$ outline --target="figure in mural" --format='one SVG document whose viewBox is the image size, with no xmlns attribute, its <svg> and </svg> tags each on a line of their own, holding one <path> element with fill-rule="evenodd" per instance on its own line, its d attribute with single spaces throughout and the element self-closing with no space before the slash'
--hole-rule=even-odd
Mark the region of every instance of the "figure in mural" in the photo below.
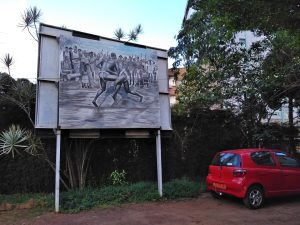
<svg viewBox="0 0 300 225">
<path fill-rule="evenodd" d="M 103 60 L 96 66 L 100 69 L 99 76 L 101 89 L 99 90 L 98 91 L 93 101 L 92 102 L 95 107 L 98 107 L 97 100 L 101 95 L 103 93 L 106 91 L 108 81 L 114 81 L 114 91 L 112 95 L 112 97 L 116 102 L 116 97 L 122 85 L 124 86 L 124 89 L 127 94 L 131 94 L 139 97 L 141 102 L 143 98 L 143 96 L 136 92 L 130 90 L 129 85 L 128 79 L 128 75 L 126 71 L 126 67 L 124 63 L 122 55 L 118 60 L 115 53 L 111 53 L 110 57 L 109 58 L 105 58 L 104 56 Z"/>
</svg>

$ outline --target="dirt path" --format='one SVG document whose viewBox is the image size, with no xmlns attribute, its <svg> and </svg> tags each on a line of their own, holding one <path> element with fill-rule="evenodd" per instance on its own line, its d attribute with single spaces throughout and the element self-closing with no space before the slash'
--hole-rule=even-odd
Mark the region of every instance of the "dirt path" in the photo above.
<svg viewBox="0 0 300 225">
<path fill-rule="evenodd" d="M 263 225 L 300 225 L 300 197 L 276 199 L 268 201 L 263 209 L 255 210 L 250 210 L 244 207 L 241 201 L 231 198 L 227 198 L 220 200 L 213 199 L 208 193 L 204 193 L 197 199 L 166 202 L 135 204 L 125 205 L 108 209 L 97 209 L 76 214 L 65 214 L 47 213 L 32 220 L 21 220 L 11 224 L 34 225 L 94 225 L 98 224 L 113 225 L 146 225 L 150 224 L 171 225 L 184 225 L 188 224 L 213 225 Z M 0 220 L 0 225 L 5 225 Z"/>
</svg>

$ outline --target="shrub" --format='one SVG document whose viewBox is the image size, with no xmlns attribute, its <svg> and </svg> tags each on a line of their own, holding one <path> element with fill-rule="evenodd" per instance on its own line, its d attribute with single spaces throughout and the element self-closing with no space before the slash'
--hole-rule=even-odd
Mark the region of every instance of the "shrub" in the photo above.
<svg viewBox="0 0 300 225">
<path fill-rule="evenodd" d="M 86 189 L 82 191 L 78 190 L 66 192 L 62 192 L 60 195 L 60 207 L 61 211 L 73 213 L 99 206 L 104 207 L 125 203 L 129 203 L 151 201 L 156 201 L 161 199 L 157 190 L 157 184 L 152 182 L 139 182 L 128 185 L 116 186 L 112 185 L 96 189 Z M 163 189 L 164 191 L 164 199 L 171 199 L 191 197 L 197 197 L 201 190 L 201 186 L 199 182 L 193 182 L 186 179 L 181 180 L 175 180 L 164 183 Z M 15 194 L 13 195 L 0 195 L 0 204 L 4 202 L 15 204 L 24 203 L 30 199 L 34 199 L 38 206 L 49 209 L 54 209 L 54 198 L 53 194 Z"/>
<path fill-rule="evenodd" d="M 26 194 L 22 194 L 18 193 L 20 194 L 4 195 L 0 195 L 0 204 L 3 203 L 9 203 L 14 205 L 19 204 L 25 203 L 31 199 L 33 199 L 36 205 L 39 206 L 49 209 L 54 207 L 54 198 L 53 194 L 32 194 L 28 193 Z"/>
<path fill-rule="evenodd" d="M 116 170 L 112 172 L 110 176 L 112 184 L 116 186 L 120 185 L 124 185 L 127 184 L 126 179 L 126 173 L 123 169 L 122 172 L 120 172 L 117 170 Z"/>
<path fill-rule="evenodd" d="M 180 179 L 182 180 L 176 179 L 169 182 L 165 183 L 163 187 L 164 197 L 168 198 L 166 199 L 186 198 L 196 197 L 200 194 L 201 190 L 201 186 L 199 182 L 193 182 L 186 179 Z"/>
<path fill-rule="evenodd" d="M 71 212 L 71 213 L 89 209 L 96 206 L 103 206 L 135 202 L 154 201 L 160 199 L 160 197 L 157 191 L 155 183 L 145 182 L 140 182 L 131 185 L 115 186 L 110 186 L 104 187 L 97 189 L 87 189 L 83 191 L 73 191 L 65 192 L 61 193 L 61 209 L 67 212 Z"/>
</svg>

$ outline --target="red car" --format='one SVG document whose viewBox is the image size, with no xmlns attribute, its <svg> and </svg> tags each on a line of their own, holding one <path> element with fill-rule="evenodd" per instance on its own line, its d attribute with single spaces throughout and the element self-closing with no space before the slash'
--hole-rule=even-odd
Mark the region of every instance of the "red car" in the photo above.
<svg viewBox="0 0 300 225">
<path fill-rule="evenodd" d="M 223 193 L 235 196 L 243 199 L 245 205 L 250 208 L 255 209 L 260 207 L 263 205 L 265 198 L 295 194 L 300 194 L 300 164 L 298 160 L 289 156 L 286 152 L 282 151 L 266 149 L 240 149 L 238 150 L 233 150 L 223 151 L 216 154 L 209 168 L 209 173 L 206 179 L 207 186 L 214 197 L 220 197 Z"/>
</svg>

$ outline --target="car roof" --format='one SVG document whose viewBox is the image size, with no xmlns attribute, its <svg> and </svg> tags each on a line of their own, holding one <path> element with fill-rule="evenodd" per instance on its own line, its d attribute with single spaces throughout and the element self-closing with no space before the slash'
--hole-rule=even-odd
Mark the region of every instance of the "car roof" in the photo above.
<svg viewBox="0 0 300 225">
<path fill-rule="evenodd" d="M 273 149 L 261 148 L 245 148 L 243 149 L 227 150 L 221 151 L 219 152 L 225 153 L 229 153 L 242 154 L 255 152 L 260 151 L 278 152 L 285 152 L 283 151 Z"/>
</svg>

